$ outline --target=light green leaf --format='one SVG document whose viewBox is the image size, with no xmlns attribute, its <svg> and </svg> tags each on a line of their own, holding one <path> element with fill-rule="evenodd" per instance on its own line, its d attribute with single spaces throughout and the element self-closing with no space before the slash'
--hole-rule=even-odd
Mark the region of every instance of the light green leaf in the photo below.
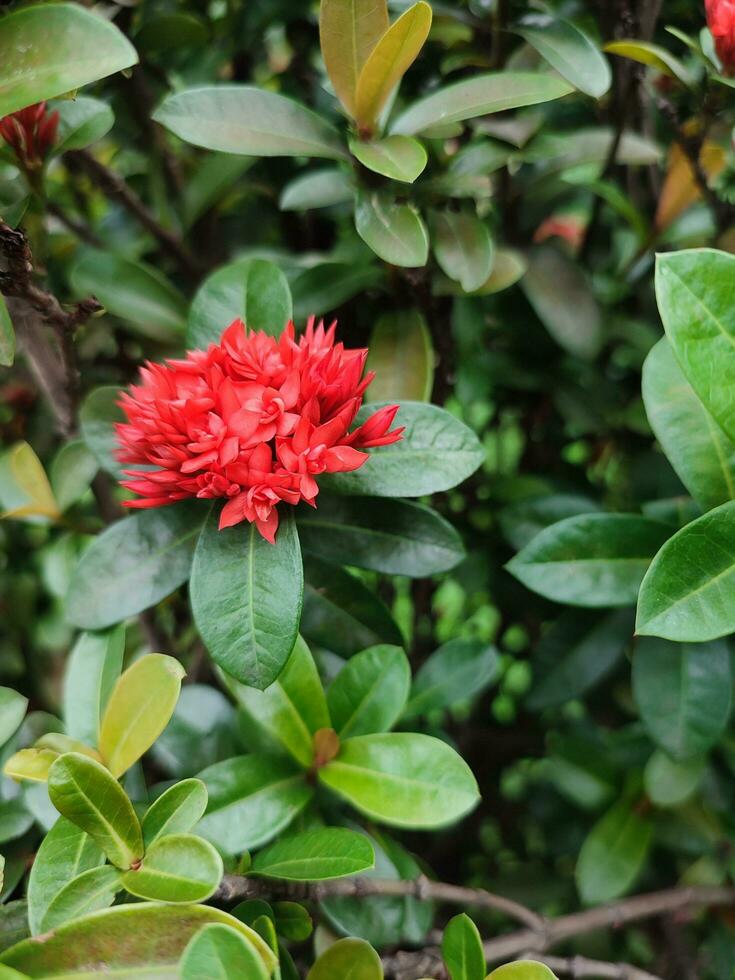
<svg viewBox="0 0 735 980">
<path fill-rule="evenodd" d="M 676 79 L 686 86 L 691 86 L 693 81 L 690 73 L 683 63 L 663 47 L 647 41 L 637 40 L 622 40 L 607 43 L 602 50 L 654 68 L 663 74 Z"/>
<path fill-rule="evenodd" d="M 544 59 L 578 90 L 597 99 L 601 98 L 610 88 L 612 75 L 609 65 L 597 46 L 588 35 L 571 22 L 540 15 L 529 15 L 515 31 L 528 43 L 539 52 Z"/>
<path fill-rule="evenodd" d="M 472 292 L 480 289 L 486 282 L 490 275 L 494 257 L 494 246 L 486 224 L 475 216 L 466 212 L 440 211 L 431 213 L 430 220 L 433 252 L 439 265 L 450 278 L 459 282 L 465 292 Z"/>
<path fill-rule="evenodd" d="M 677 807 L 690 798 L 701 783 L 705 770 L 704 762 L 700 757 L 682 762 L 675 761 L 658 748 L 649 759 L 644 772 L 644 783 L 648 796 L 655 805 L 663 807 Z"/>
<path fill-rule="evenodd" d="M 521 253 L 511 249 L 500 248 L 496 250 L 491 273 L 489 277 L 476 292 L 477 295 L 490 295 L 505 290 L 516 283 L 524 276 L 528 266 L 527 260 Z"/>
<path fill-rule="evenodd" d="M 285 836 L 256 855 L 249 873 L 269 878 L 297 881 L 315 881 L 336 879 L 361 873 L 374 867 L 374 852 L 369 840 L 365 835 L 345 828 L 333 827 L 320 827 L 297 834 Z"/>
<path fill-rule="evenodd" d="M 427 735 L 407 733 L 360 735 L 343 742 L 338 757 L 319 771 L 318 780 L 347 800 L 361 812 L 381 822 L 394 825 L 419 829 L 444 826 L 461 818 L 475 806 L 480 797 L 474 777 L 462 758 L 446 743 Z"/>
<path fill-rule="evenodd" d="M 145 813 L 142 822 L 142 832 L 146 848 L 165 835 L 188 833 L 199 821 L 206 810 L 208 799 L 206 787 L 200 779 L 188 778 L 174 784 L 158 797 Z"/>
<path fill-rule="evenodd" d="M 60 510 L 64 512 L 87 491 L 99 468 L 98 462 L 84 441 L 77 438 L 64 444 L 54 457 L 50 469 L 50 480 L 53 493 Z"/>
<path fill-rule="evenodd" d="M 122 877 L 122 884 L 130 893 L 144 899 L 172 903 L 203 902 L 215 892 L 223 875 L 223 860 L 211 843 L 195 835 L 180 833 L 160 837 L 147 847 L 140 867 L 125 872 Z"/>
<path fill-rule="evenodd" d="M 41 922 L 41 932 L 46 932 L 57 928 L 67 922 L 76 920 L 82 916 L 109 907 L 122 887 L 120 869 L 107 865 L 89 869 L 69 880 L 51 901 Z"/>
<path fill-rule="evenodd" d="M 55 154 L 84 148 L 104 136 L 113 127 L 114 117 L 112 109 L 104 102 L 98 99 L 78 95 L 74 100 L 62 99 L 53 108 L 60 113 L 58 137 L 53 149 Z"/>
<path fill-rule="evenodd" d="M 422 665 L 416 674 L 412 685 L 410 699 L 402 715 L 404 719 L 419 717 L 429 712 L 450 707 L 455 703 L 473 698 L 491 684 L 498 676 L 500 667 L 499 656 L 496 648 L 478 640 L 460 638 L 448 642 L 435 651 Z"/>
<path fill-rule="evenodd" d="M 60 513 L 42 463 L 29 443 L 21 441 L 15 444 L 0 457 L 0 518 L 17 517 L 36 517 L 54 521 L 59 518 Z"/>
<path fill-rule="evenodd" d="M 350 140 L 349 147 L 354 157 L 369 170 L 398 181 L 413 183 L 426 167 L 428 157 L 423 145 L 417 140 L 409 137 L 395 135 L 372 141 Z"/>
<path fill-rule="evenodd" d="M 16 342 L 14 330 L 11 318 L 2 294 L 0 294 L 0 367 L 8 367 L 12 366 L 14 362 Z"/>
<path fill-rule="evenodd" d="M 0 53 L 0 117 L 38 102 L 58 96 L 129 67 L 138 61 L 135 50 L 119 29 L 107 20 L 76 4 L 66 3 L 48 3 L 16 10 L 4 17 Z"/>
<path fill-rule="evenodd" d="M 60 754 L 53 749 L 32 747 L 19 750 L 12 755 L 5 763 L 2 770 L 3 774 L 17 781 L 47 782 L 49 768 Z"/>
<path fill-rule="evenodd" d="M 80 425 L 84 441 L 102 469 L 117 479 L 122 479 L 122 464 L 116 459 L 114 454 L 119 445 L 114 424 L 126 421 L 126 417 L 117 403 L 121 393 L 117 387 L 103 386 L 91 390 L 82 403 L 80 410 Z"/>
<path fill-rule="evenodd" d="M 105 763 L 113 775 L 118 778 L 130 768 L 150 747 L 169 722 L 177 702 L 185 670 L 176 658 L 160 654 L 149 654 L 143 656 L 125 670 L 115 683 L 100 722 L 99 750 Z"/>
<path fill-rule="evenodd" d="M 354 196 L 354 188 L 349 175 L 337 167 L 310 171 L 295 178 L 283 187 L 279 201 L 279 208 L 284 211 L 303 211 L 351 202 Z"/>
<path fill-rule="evenodd" d="M 5 687 L 0 687 L 0 746 L 5 744 L 19 727 L 25 716 L 28 703 L 28 699 L 11 688 Z"/>
<path fill-rule="evenodd" d="M 383 970 L 379 956 L 369 944 L 361 939 L 348 938 L 339 940 L 329 947 L 318 959 L 307 975 L 307 980 L 383 980 Z"/>
<path fill-rule="evenodd" d="M 125 645 L 125 627 L 121 625 L 108 631 L 96 633 L 86 632 L 80 635 L 69 656 L 64 679 L 63 698 L 63 713 L 67 735 L 92 747 L 99 746 L 100 720 L 112 690 L 121 672 Z"/>
<path fill-rule="evenodd" d="M 417 210 L 411 204 L 397 204 L 391 196 L 383 192 L 372 192 L 358 197 L 355 209 L 355 226 L 359 235 L 378 256 L 390 264 L 403 267 L 418 267 L 426 265 L 429 241 L 427 230 Z"/>
<path fill-rule="evenodd" d="M 557 980 L 556 975 L 544 964 L 533 961 L 521 960 L 514 963 L 499 967 L 489 974 L 486 980 Z"/>
<path fill-rule="evenodd" d="M 249 980 L 268 980 L 269 975 L 261 957 L 250 940 L 227 925 L 214 923 L 206 926 L 192 938 L 185 950 L 180 963 L 180 980 L 219 980 L 238 977 Z"/>
<path fill-rule="evenodd" d="M 481 937 L 476 925 L 469 916 L 463 913 L 452 918 L 445 928 L 442 940 L 442 955 L 451 980 L 485 980 L 486 966 Z"/>
<path fill-rule="evenodd" d="M 69 753 L 59 757 L 49 769 L 48 788 L 51 801 L 60 813 L 90 835 L 106 853 L 112 864 L 124 869 L 143 857 L 143 842 L 139 823 L 129 799 L 112 775 L 99 763 L 87 756 L 76 753 Z"/>
<path fill-rule="evenodd" d="M 625 801 L 617 804 L 596 823 L 583 843 L 577 863 L 576 874 L 577 885 L 582 899 L 586 904 L 595 905 L 614 900 L 627 892 L 632 886 L 639 875 L 646 861 L 652 838 L 652 824 L 647 818 L 640 814 Z"/>
<path fill-rule="evenodd" d="M 213 150 L 258 156 L 300 156 L 341 158 L 346 155 L 336 132 L 330 124 L 299 103 L 276 93 L 244 85 L 224 84 L 186 89 L 168 96 L 152 116 L 156 121 L 187 142 Z"/>
<path fill-rule="evenodd" d="M 274 545 L 265 540 L 255 525 L 247 522 L 219 531 L 219 512 L 213 509 L 200 536 L 193 562 L 190 586 L 190 599 L 196 625 L 214 661 L 235 679 L 263 690 L 276 679 L 291 653 L 297 636 L 303 589 L 303 572 L 299 541 L 292 515 L 288 511 L 282 514 Z"/>
<path fill-rule="evenodd" d="M 319 15 L 319 26 L 321 50 L 330 80 L 342 104 L 350 114 L 354 115 L 357 81 L 363 66 L 377 43 L 389 28 L 389 17 L 385 0 L 321 0 Z"/>
<path fill-rule="evenodd" d="M 405 653 L 398 646 L 380 645 L 365 650 L 351 658 L 340 671 L 328 689 L 328 704 L 333 726 L 341 740 L 354 736 L 389 731 L 402 714 L 408 696 L 411 677 L 410 667 Z"/>
<path fill-rule="evenodd" d="M 279 336 L 292 316 L 292 303 L 290 290 L 285 275 L 274 263 L 259 259 L 244 259 L 225 265 L 208 277 L 199 289 L 192 303 L 187 326 L 187 346 L 204 349 L 211 343 L 219 343 L 223 331 L 236 319 L 241 319 L 249 331 L 264 331 L 273 336 Z"/>
</svg>

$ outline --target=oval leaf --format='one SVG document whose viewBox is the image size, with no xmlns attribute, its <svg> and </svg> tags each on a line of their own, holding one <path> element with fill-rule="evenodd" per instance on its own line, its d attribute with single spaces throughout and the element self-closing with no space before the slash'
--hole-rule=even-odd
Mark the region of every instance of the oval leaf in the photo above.
<svg viewBox="0 0 735 980">
<path fill-rule="evenodd" d="M 58 137 L 53 149 L 55 154 L 83 148 L 98 140 L 110 130 L 114 122 L 114 114 L 108 105 L 100 100 L 83 96 L 79 96 L 73 100 L 62 100 L 54 107 L 59 113 Z"/>
<path fill-rule="evenodd" d="M 150 807 L 143 817 L 142 828 L 144 842 L 147 848 L 158 839 L 166 835 L 188 833 L 199 821 L 206 810 L 208 799 L 206 787 L 200 779 L 190 778 L 176 783 L 168 788 Z"/>
<path fill-rule="evenodd" d="M 397 646 L 380 645 L 365 650 L 350 659 L 329 687 L 328 696 L 329 711 L 333 726 L 341 740 L 358 735 L 389 731 L 402 714 L 408 696 L 411 674 L 408 660 L 403 650 Z"/>
<path fill-rule="evenodd" d="M 386 0 L 321 0 L 319 15 L 320 44 L 327 71 L 338 98 L 349 114 L 354 115 L 357 80 L 362 68 L 376 44 L 390 27 Z"/>
<path fill-rule="evenodd" d="M 215 892 L 223 874 L 222 858 L 212 844 L 200 837 L 188 834 L 171 834 L 159 838 L 146 848 L 144 859 L 137 869 L 127 871 L 122 877 L 122 882 L 127 891 L 140 898 L 171 903 L 203 902 Z"/>
<path fill-rule="evenodd" d="M 629 806 L 629 802 L 618 803 L 596 823 L 582 845 L 576 869 L 577 884 L 582 900 L 588 904 L 600 904 L 618 898 L 631 888 L 645 863 L 652 839 L 652 823 Z"/>
<path fill-rule="evenodd" d="M 63 713 L 67 735 L 92 747 L 99 746 L 100 720 L 113 688 L 121 673 L 125 642 L 125 626 L 119 626 L 108 631 L 96 633 L 86 632 L 81 634 L 72 650 L 67 663 L 64 682 Z"/>
<path fill-rule="evenodd" d="M 544 964 L 527 960 L 520 960 L 514 963 L 502 966 L 492 971 L 485 980 L 557 980 L 556 975 Z"/>
<path fill-rule="evenodd" d="M 6 743 L 19 727 L 25 716 L 28 703 L 28 699 L 11 688 L 0 687 L 0 747 Z"/>
<path fill-rule="evenodd" d="M 461 914 L 452 918 L 446 926 L 442 940 L 442 954 L 451 980 L 484 980 L 486 972 L 485 958 L 481 938 L 476 925 L 468 915 Z"/>
<path fill-rule="evenodd" d="M 284 837 L 255 856 L 250 872 L 264 877 L 296 881 L 315 881 L 328 880 L 355 875 L 370 869 L 374 864 L 374 852 L 369 840 L 365 835 L 345 828 L 323 827 Z"/>
<path fill-rule="evenodd" d="M 378 256 L 390 264 L 403 267 L 419 267 L 425 265 L 428 257 L 428 233 L 419 213 L 411 204 L 398 204 L 388 195 L 378 192 L 358 197 L 355 212 L 355 226 L 359 235 Z"/>
<path fill-rule="evenodd" d="M 180 980 L 214 980 L 225 977 L 241 977 L 250 980 L 268 980 L 268 972 L 260 955 L 248 938 L 227 925 L 214 923 L 206 926 L 192 938 L 185 950 L 180 963 Z"/>
<path fill-rule="evenodd" d="M 349 144 L 351 152 L 363 166 L 372 171 L 399 181 L 411 183 L 422 173 L 426 166 L 428 157 L 423 145 L 413 138 L 395 135 L 368 142 L 352 139 Z"/>
<path fill-rule="evenodd" d="M 5 367 L 10 367 L 14 362 L 16 343 L 14 330 L 11 318 L 4 298 L 0 294 L 0 366 Z"/>
<path fill-rule="evenodd" d="M 382 964 L 378 955 L 368 943 L 360 939 L 347 938 L 339 940 L 327 949 L 318 959 L 307 975 L 307 980 L 343 980 L 347 977 L 351 980 L 382 980 L 383 976 Z"/>
<path fill-rule="evenodd" d="M 117 387 L 103 386 L 94 389 L 85 397 L 80 409 L 80 425 L 85 444 L 97 461 L 100 467 L 117 479 L 123 478 L 123 466 L 114 456 L 118 446 L 115 424 L 127 420 L 118 403 L 121 392 Z"/>
<path fill-rule="evenodd" d="M 450 278 L 459 282 L 465 292 L 472 292 L 481 288 L 490 275 L 494 256 L 494 248 L 487 226 L 475 216 L 468 213 L 448 211 L 444 212 L 434 212 L 430 223 L 432 234 L 432 247 L 438 263 L 442 269 Z"/>
<path fill-rule="evenodd" d="M 383 314 L 376 322 L 370 339 L 367 369 L 375 372 L 376 376 L 366 394 L 366 400 L 372 403 L 404 400 L 429 401 L 433 385 L 434 369 L 434 353 L 430 334 L 423 316 L 417 310 Z"/>
<path fill-rule="evenodd" d="M 283 187 L 279 201 L 280 210 L 302 211 L 351 202 L 354 196 L 354 189 L 349 175 L 337 167 L 311 171 L 295 178 Z"/>
<path fill-rule="evenodd" d="M 612 75 L 609 65 L 597 46 L 583 31 L 569 21 L 541 16 L 528 17 L 516 31 L 528 43 L 539 52 L 544 59 L 578 90 L 597 99 L 601 98 L 610 88 Z"/>
<path fill-rule="evenodd" d="M 499 654 L 495 648 L 478 640 L 466 639 L 455 639 L 443 645 L 429 657 L 417 672 L 412 685 L 410 699 L 403 714 L 403 718 L 415 718 L 432 711 L 447 708 L 458 702 L 467 700 L 477 695 L 492 683 L 499 674 L 500 665 Z"/>
<path fill-rule="evenodd" d="M 97 910 L 108 908 L 113 902 L 116 895 L 122 888 L 121 880 L 122 876 L 119 869 L 108 865 L 88 869 L 69 881 L 53 898 L 41 922 L 41 931 L 45 932 L 57 928 L 66 922 L 72 921 Z"/>
</svg>

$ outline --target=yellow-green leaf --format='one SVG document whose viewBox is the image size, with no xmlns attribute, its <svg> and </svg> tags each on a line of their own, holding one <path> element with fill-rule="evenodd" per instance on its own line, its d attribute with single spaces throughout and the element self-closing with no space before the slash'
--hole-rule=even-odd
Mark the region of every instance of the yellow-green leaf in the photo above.
<svg viewBox="0 0 735 980">
<path fill-rule="evenodd" d="M 0 502 L 5 510 L 1 516 L 5 518 L 11 517 L 40 516 L 55 520 L 61 515 L 43 466 L 31 446 L 26 442 L 20 442 L 10 449 L 0 465 Z"/>
<path fill-rule="evenodd" d="M 26 748 L 15 753 L 8 759 L 3 768 L 3 774 L 17 781 L 26 780 L 37 782 L 45 782 L 48 777 L 48 772 L 52 764 L 58 757 L 58 753 L 52 749 Z"/>
<path fill-rule="evenodd" d="M 15 350 L 15 336 L 9 312 L 4 299 L 0 293 L 0 366 L 7 367 L 12 366 L 14 360 Z"/>
<path fill-rule="evenodd" d="M 105 763 L 115 777 L 119 777 L 143 755 L 167 725 L 178 700 L 184 669 L 175 658 L 159 654 L 149 654 L 138 660 L 120 676 L 114 687 L 101 722 L 99 749 Z"/>
<path fill-rule="evenodd" d="M 355 117 L 359 125 L 369 127 L 375 121 L 392 90 L 414 61 L 427 39 L 432 20 L 432 8 L 423 0 L 419 0 L 395 21 L 381 38 L 371 53 L 360 73 L 357 84 L 355 102 Z"/>
<path fill-rule="evenodd" d="M 322 0 L 320 8 L 320 40 L 324 62 L 338 98 L 349 113 L 354 115 L 355 103 L 355 93 L 360 72 L 376 44 L 389 28 L 389 18 L 385 0 Z"/>
<path fill-rule="evenodd" d="M 430 334 L 423 316 L 416 310 L 401 312 L 386 313 L 378 319 L 372 333 L 369 347 L 368 368 L 376 371 L 376 376 L 368 392 L 367 402 L 394 401 L 429 401 L 433 384 L 434 368 L 434 352 Z"/>
</svg>

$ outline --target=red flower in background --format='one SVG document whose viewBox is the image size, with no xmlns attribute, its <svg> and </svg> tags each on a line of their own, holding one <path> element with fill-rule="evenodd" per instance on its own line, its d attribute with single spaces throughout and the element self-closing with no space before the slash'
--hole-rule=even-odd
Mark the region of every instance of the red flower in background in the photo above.
<svg viewBox="0 0 735 980">
<path fill-rule="evenodd" d="M 402 429 L 391 429 L 399 406 L 388 406 L 375 412 L 366 423 L 350 431 L 373 373 L 364 374 L 367 349 L 347 349 L 335 340 L 336 323 L 327 329 L 311 320 L 303 336 L 297 340 L 291 323 L 278 340 L 261 332 L 248 332 L 241 320 L 234 321 L 224 332 L 220 343 L 202 351 L 191 351 L 182 359 L 147 365 L 140 371 L 140 382 L 121 395 L 120 404 L 129 420 L 116 426 L 120 444 L 119 459 L 138 468 L 127 469 L 123 485 L 140 496 L 124 505 L 141 508 L 161 506 L 189 497 L 227 499 L 220 516 L 220 529 L 246 520 L 255 524 L 265 538 L 273 543 L 278 525 L 278 503 L 296 504 L 302 500 L 314 506 L 320 474 L 356 470 L 369 458 L 363 449 L 390 444 L 401 438 Z"/>
<path fill-rule="evenodd" d="M 705 0 L 705 8 L 708 26 L 714 38 L 716 52 L 722 64 L 724 73 L 729 76 L 735 74 L 735 0 Z"/>
<path fill-rule="evenodd" d="M 27 169 L 37 169 L 42 165 L 51 148 L 56 141 L 59 119 L 58 110 L 48 114 L 45 101 L 0 118 L 0 134 L 6 143 L 12 147 L 20 163 Z"/>
</svg>

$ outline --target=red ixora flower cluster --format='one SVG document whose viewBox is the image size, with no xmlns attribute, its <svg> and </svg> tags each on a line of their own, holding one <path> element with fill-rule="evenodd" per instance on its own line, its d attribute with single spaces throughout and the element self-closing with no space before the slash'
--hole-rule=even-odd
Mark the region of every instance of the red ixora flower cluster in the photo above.
<svg viewBox="0 0 735 980">
<path fill-rule="evenodd" d="M 363 375 L 368 349 L 347 349 L 335 340 L 336 323 L 327 328 L 311 319 L 299 340 L 290 323 L 278 340 L 262 332 L 248 332 L 241 320 L 234 321 L 225 331 L 219 344 L 188 352 L 185 358 L 142 367 L 140 383 L 121 395 L 120 404 L 129 420 L 116 426 L 121 447 L 117 455 L 122 462 L 147 467 L 127 470 L 123 486 L 142 496 L 125 502 L 126 506 L 144 508 L 166 505 L 185 498 L 227 498 L 218 523 L 221 529 L 246 520 L 254 523 L 265 538 L 274 543 L 278 522 L 277 505 L 282 501 L 295 506 L 301 499 L 315 507 L 320 473 L 356 470 L 369 458 L 363 449 L 390 444 L 401 438 L 402 429 L 390 430 L 399 406 L 382 407 L 360 426 L 349 431 L 374 373 Z"/>
<path fill-rule="evenodd" d="M 735 0 L 705 0 L 705 8 L 708 26 L 714 38 L 716 52 L 722 64 L 724 73 L 729 76 L 735 74 Z"/>
<path fill-rule="evenodd" d="M 56 141 L 59 122 L 59 112 L 55 111 L 51 113 L 47 112 L 46 102 L 41 102 L 0 119 L 0 135 L 6 143 L 12 147 L 19 161 L 28 169 L 35 169 L 40 167 Z"/>
</svg>

